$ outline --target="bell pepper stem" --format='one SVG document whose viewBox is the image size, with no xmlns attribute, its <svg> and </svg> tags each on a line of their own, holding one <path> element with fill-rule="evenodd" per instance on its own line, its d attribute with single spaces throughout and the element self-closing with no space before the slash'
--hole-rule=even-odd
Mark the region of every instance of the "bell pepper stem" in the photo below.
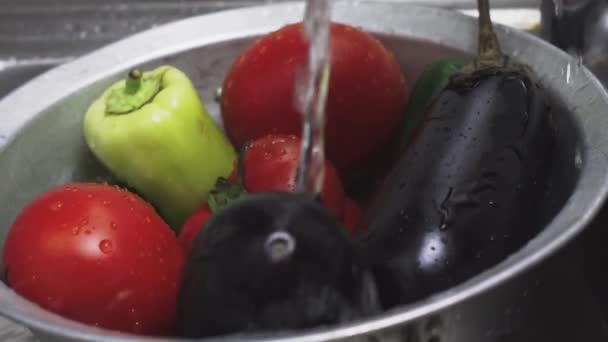
<svg viewBox="0 0 608 342">
<path fill-rule="evenodd" d="M 139 69 L 132 69 L 129 73 L 125 81 L 125 86 L 119 88 L 113 89 L 106 99 L 106 109 L 108 114 L 128 114 L 140 108 L 151 101 L 157 93 L 161 90 L 162 74 L 157 74 L 145 77 Z"/>
<path fill-rule="evenodd" d="M 138 91 L 141 86 L 141 79 L 142 75 L 141 71 L 137 69 L 134 69 L 130 71 L 126 80 L 126 84 L 125 91 L 128 94 L 134 94 Z"/>
</svg>

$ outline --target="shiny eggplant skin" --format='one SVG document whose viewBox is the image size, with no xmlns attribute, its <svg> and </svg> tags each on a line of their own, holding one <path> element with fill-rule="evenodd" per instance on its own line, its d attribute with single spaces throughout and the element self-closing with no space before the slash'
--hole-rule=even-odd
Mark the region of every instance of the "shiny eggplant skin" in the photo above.
<svg viewBox="0 0 608 342">
<path fill-rule="evenodd" d="M 301 329 L 345 322 L 375 313 L 379 308 L 371 273 L 362 260 L 354 242 L 350 239 L 345 230 L 317 201 L 303 195 L 284 193 L 258 193 L 248 195 L 216 213 L 195 239 L 187 261 L 178 300 L 178 335 L 184 337 L 200 337 L 249 332 L 274 332 L 289 329 Z M 270 248 L 270 241 L 279 242 L 276 249 Z"/>
<path fill-rule="evenodd" d="M 389 307 L 414 301 L 452 286 L 499 262 L 518 249 L 541 229 L 538 207 L 548 187 L 546 175 L 551 167 L 555 140 L 551 122 L 551 112 L 542 89 L 523 72 L 491 68 L 453 78 L 429 109 L 415 137 L 403 153 L 379 190 L 366 216 L 368 232 L 361 242 L 372 263 L 382 304 Z"/>
</svg>

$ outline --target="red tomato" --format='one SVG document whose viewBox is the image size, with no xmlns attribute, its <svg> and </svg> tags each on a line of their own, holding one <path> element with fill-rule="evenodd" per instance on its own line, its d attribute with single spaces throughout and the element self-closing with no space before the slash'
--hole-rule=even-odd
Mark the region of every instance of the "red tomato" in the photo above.
<svg viewBox="0 0 608 342">
<path fill-rule="evenodd" d="M 301 139 L 293 135 L 268 135 L 249 144 L 243 157 L 243 173 L 242 177 L 244 186 L 248 192 L 281 191 L 291 192 L 295 191 L 295 185 L 300 152 Z M 342 217 L 345 196 L 342 183 L 335 169 L 330 162 L 326 160 L 323 188 L 321 194 L 321 200 L 324 206 L 338 217 Z"/>
<path fill-rule="evenodd" d="M 6 267 L 8 283 L 17 293 L 51 311 L 71 319 L 103 328 L 148 335 L 171 335 L 175 323 L 176 305 L 179 282 L 185 257 L 174 234 L 149 204 L 128 191 L 102 184 L 76 183 L 58 187 L 36 198 L 20 213 L 9 232 L 3 251 L 3 262 Z"/>
<path fill-rule="evenodd" d="M 331 57 L 331 71 L 327 105 L 326 148 L 328 157 L 339 170 L 343 179 L 367 167 L 376 153 L 388 142 L 398 124 L 408 93 L 408 84 L 393 55 L 376 39 L 369 34 L 348 25 L 332 23 L 330 34 Z M 227 133 L 237 148 L 241 148 L 246 142 L 271 133 L 293 134 L 301 135 L 301 114 L 297 111 L 294 100 L 294 85 L 297 71 L 307 59 L 308 45 L 302 34 L 302 24 L 298 23 L 286 26 L 263 37 L 242 53 L 231 67 L 223 84 L 221 110 Z"/>
<path fill-rule="evenodd" d="M 202 206 L 189 217 L 182 226 L 179 234 L 178 239 L 184 250 L 187 254 L 190 249 L 193 241 L 196 237 L 207 221 L 213 214 L 208 204 L 206 203 Z"/>
<path fill-rule="evenodd" d="M 363 217 L 363 213 L 357 202 L 347 197 L 345 200 L 343 221 L 346 226 L 352 234 L 357 234 L 361 229 L 360 225 Z"/>
</svg>

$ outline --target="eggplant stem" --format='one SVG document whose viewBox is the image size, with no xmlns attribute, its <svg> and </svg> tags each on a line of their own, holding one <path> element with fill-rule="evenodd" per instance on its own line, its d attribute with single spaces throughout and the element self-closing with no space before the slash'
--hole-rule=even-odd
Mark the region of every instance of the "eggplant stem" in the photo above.
<svg viewBox="0 0 608 342">
<path fill-rule="evenodd" d="M 489 0 L 478 0 L 479 24 L 479 36 L 478 57 L 477 64 L 482 67 L 487 66 L 505 66 L 506 59 L 502 51 L 497 37 L 494 31 L 490 15 L 490 9 Z"/>
</svg>

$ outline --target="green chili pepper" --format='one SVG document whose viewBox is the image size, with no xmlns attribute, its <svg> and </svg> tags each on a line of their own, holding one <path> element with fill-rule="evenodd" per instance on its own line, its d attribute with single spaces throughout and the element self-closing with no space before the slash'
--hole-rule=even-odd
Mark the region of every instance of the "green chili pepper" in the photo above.
<svg viewBox="0 0 608 342">
<path fill-rule="evenodd" d="M 413 88 L 405 114 L 402 119 L 398 135 L 398 143 L 399 149 L 405 148 L 428 107 L 434 99 L 448 83 L 451 77 L 464 66 L 464 62 L 457 59 L 449 58 L 441 59 L 427 66 L 421 75 Z"/>
<path fill-rule="evenodd" d="M 118 179 L 134 189 L 158 208 L 160 213 L 168 222 L 175 229 L 208 198 L 209 192 L 219 177 L 228 177 L 236 161 L 237 155 L 231 144 L 207 111 L 192 83 L 184 73 L 172 66 L 162 66 L 154 70 L 143 73 L 133 70 L 127 79 L 113 84 L 89 107 L 84 120 L 84 133 L 86 142 L 93 153 Z"/>
</svg>

